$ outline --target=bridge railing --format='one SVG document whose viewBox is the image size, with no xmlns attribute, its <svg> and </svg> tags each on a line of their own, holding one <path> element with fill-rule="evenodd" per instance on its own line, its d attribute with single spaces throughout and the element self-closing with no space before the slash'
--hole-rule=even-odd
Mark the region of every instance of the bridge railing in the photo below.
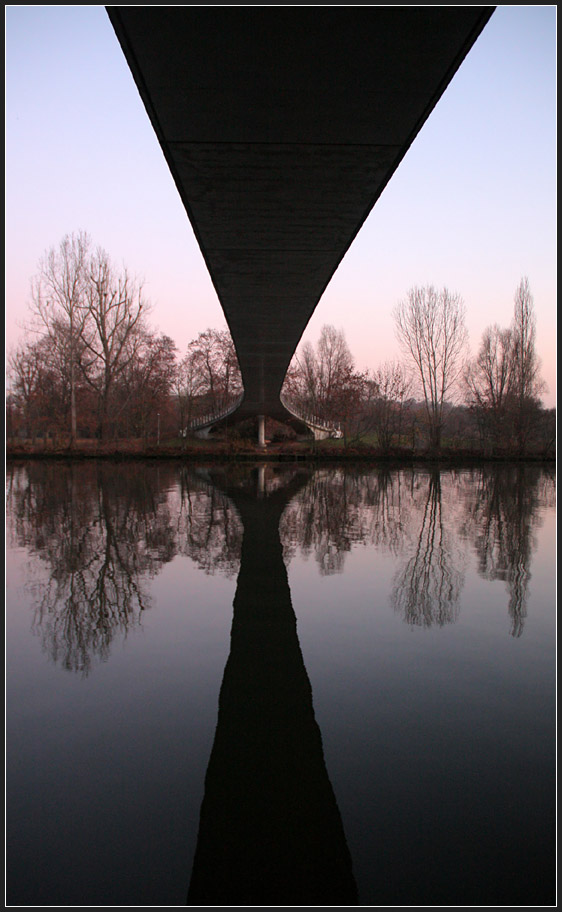
<svg viewBox="0 0 562 912">
<path fill-rule="evenodd" d="M 243 401 L 244 393 L 242 392 L 236 398 L 226 405 L 223 403 L 217 410 L 195 418 L 188 422 L 187 427 L 180 430 L 180 436 L 185 436 L 191 431 L 203 430 L 210 427 L 233 414 Z"/>
<path fill-rule="evenodd" d="M 343 437 L 343 429 L 341 423 L 332 421 L 302 410 L 295 402 L 285 395 L 281 393 L 280 398 L 285 408 L 296 418 L 304 423 L 312 429 L 327 433 L 331 437 L 339 439 Z"/>
<path fill-rule="evenodd" d="M 285 395 L 281 394 L 280 398 L 283 405 L 290 414 L 308 426 L 311 430 L 322 432 L 333 438 L 343 438 L 343 431 L 341 423 L 332 421 L 301 409 L 295 402 Z M 180 430 L 180 435 L 185 437 L 188 433 L 209 428 L 233 414 L 243 401 L 244 393 L 240 393 L 236 398 L 227 405 L 223 405 L 213 412 L 194 418 L 188 423 L 187 427 Z"/>
</svg>

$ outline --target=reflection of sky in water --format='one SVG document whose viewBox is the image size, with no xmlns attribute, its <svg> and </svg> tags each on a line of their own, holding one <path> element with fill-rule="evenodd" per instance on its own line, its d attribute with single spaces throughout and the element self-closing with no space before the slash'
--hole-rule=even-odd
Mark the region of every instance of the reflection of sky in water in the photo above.
<svg viewBox="0 0 562 912">
<path fill-rule="evenodd" d="M 554 481 L 532 470 L 517 494 L 517 472 L 479 473 L 441 473 L 439 499 L 429 473 L 378 473 L 361 470 L 355 478 L 322 471 L 297 491 L 280 525 L 299 640 L 323 742 L 326 765 L 342 817 L 363 904 L 395 904 L 405 883 L 418 895 L 449 902 L 449 875 L 470 903 L 471 884 L 489 876 L 495 858 L 497 890 L 512 880 L 521 895 L 540 897 L 551 839 L 549 819 L 553 808 L 554 616 Z M 54 658 L 49 636 L 64 614 L 56 600 L 46 607 L 49 624 L 37 625 L 37 605 L 54 573 L 59 592 L 68 592 L 68 575 L 61 564 L 53 522 L 45 513 L 40 469 L 32 477 L 36 513 L 23 496 L 7 561 L 8 805 L 12 859 L 22 883 L 42 883 L 47 896 L 56 896 L 62 882 L 71 902 L 117 903 L 185 904 L 206 771 L 216 726 L 218 696 L 228 655 L 242 532 L 239 511 L 206 481 L 162 467 L 145 469 L 128 488 L 122 473 L 110 483 L 110 519 L 147 537 L 125 555 L 121 539 L 121 566 L 150 601 L 137 623 L 114 628 L 107 653 L 94 655 L 89 675 L 69 673 Z M 452 566 L 459 575 L 451 621 L 418 624 L 396 608 L 395 589 L 422 542 L 440 569 Z M 483 574 L 483 529 L 489 530 L 490 545 L 526 571 L 523 626 L 514 632 L 509 574 Z M 86 532 L 96 541 L 102 527 L 98 481 L 85 470 L 78 471 L 82 543 Z M 101 566 L 107 550 L 96 545 L 89 557 L 89 570 Z M 495 903 L 494 888 L 488 885 L 484 902 Z M 96 618 L 86 613 L 88 631 Z"/>
<path fill-rule="evenodd" d="M 322 731 L 326 760 L 344 821 L 371 821 L 373 839 L 366 840 L 361 826 L 346 828 L 358 884 L 374 897 L 377 889 L 377 857 L 412 858 L 410 873 L 426 886 L 431 876 L 442 877 L 461 846 L 456 835 L 460 826 L 480 828 L 489 815 L 502 813 L 512 851 L 521 854 L 523 869 L 528 862 L 520 823 L 536 799 L 536 775 L 552 784 L 553 756 L 554 634 L 554 512 L 551 507 L 543 527 L 537 530 L 533 563 L 524 633 L 520 639 L 513 638 L 507 610 L 508 595 L 505 582 L 485 580 L 476 573 L 477 558 L 466 542 L 464 581 L 456 623 L 432 628 L 408 626 L 389 609 L 397 562 L 376 549 L 356 545 L 348 556 L 342 576 L 320 578 L 308 559 L 294 558 L 289 575 L 302 649 L 313 688 L 316 717 Z M 408 844 L 406 833 L 436 845 L 442 853 L 437 871 L 417 844 Z M 492 843 L 484 838 L 472 862 L 467 854 L 466 877 L 475 875 Z M 431 808 L 438 809 L 445 837 L 432 832 L 427 822 Z M 500 839 L 495 820 L 487 831 Z"/>
</svg>

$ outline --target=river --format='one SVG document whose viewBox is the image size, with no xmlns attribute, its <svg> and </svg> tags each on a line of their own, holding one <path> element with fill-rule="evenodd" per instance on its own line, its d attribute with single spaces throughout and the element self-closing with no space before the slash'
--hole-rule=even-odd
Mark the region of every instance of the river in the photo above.
<svg viewBox="0 0 562 912">
<path fill-rule="evenodd" d="M 114 462 L 17 462 L 7 466 L 6 649 L 6 852 L 8 905 L 282 905 L 547 905 L 555 903 L 555 631 L 555 468 L 524 464 L 463 468 L 366 466 L 246 465 L 191 467 L 178 461 Z"/>
</svg>

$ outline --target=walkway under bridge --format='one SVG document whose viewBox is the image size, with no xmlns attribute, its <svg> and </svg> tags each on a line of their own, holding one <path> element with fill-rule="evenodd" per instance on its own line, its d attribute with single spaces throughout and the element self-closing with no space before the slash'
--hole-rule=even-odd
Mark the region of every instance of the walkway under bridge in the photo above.
<svg viewBox="0 0 562 912">
<path fill-rule="evenodd" d="M 316 440 L 332 438 L 338 439 L 343 437 L 343 431 L 339 422 L 330 421 L 301 409 L 281 392 L 280 397 L 281 403 L 286 411 L 285 421 L 289 421 L 297 430 L 306 429 L 311 432 Z M 239 421 L 238 411 L 244 399 L 244 394 L 242 393 L 228 405 L 221 407 L 215 412 L 204 414 L 192 419 L 187 426 L 180 431 L 181 436 L 185 437 L 191 434 L 206 438 L 210 436 L 210 432 L 216 427 Z M 265 445 L 265 415 L 258 415 L 258 440 L 260 444 Z"/>
</svg>

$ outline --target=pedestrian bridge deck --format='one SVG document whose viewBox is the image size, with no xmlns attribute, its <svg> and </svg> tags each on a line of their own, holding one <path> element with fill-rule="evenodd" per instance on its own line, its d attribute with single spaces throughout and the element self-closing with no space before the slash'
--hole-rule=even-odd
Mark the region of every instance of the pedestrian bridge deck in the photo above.
<svg viewBox="0 0 562 912">
<path fill-rule="evenodd" d="M 241 368 L 245 395 L 236 416 L 267 415 L 284 421 L 289 416 L 279 398 L 286 371 L 303 332 L 330 279 L 396 168 L 493 12 L 494 7 L 203 7 L 111 6 L 107 10 L 191 222 L 231 332 Z"/>
</svg>

